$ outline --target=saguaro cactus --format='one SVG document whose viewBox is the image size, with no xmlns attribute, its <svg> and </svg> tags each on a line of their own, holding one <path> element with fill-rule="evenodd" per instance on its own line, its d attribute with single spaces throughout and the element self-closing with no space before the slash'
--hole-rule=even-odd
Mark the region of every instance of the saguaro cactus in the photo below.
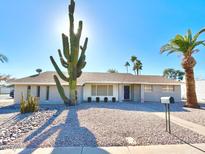
<svg viewBox="0 0 205 154">
<path fill-rule="evenodd" d="M 82 31 L 83 23 L 82 21 L 79 21 L 78 30 L 76 34 L 74 31 L 74 16 L 75 4 L 74 0 L 71 0 L 71 2 L 69 6 L 69 15 L 70 25 L 69 38 L 64 34 L 62 34 L 63 52 L 63 56 L 60 49 L 59 48 L 58 52 L 62 66 L 67 69 L 67 76 L 61 71 L 57 64 L 52 56 L 50 56 L 50 59 L 56 71 L 62 80 L 63 80 L 69 83 L 69 94 L 70 98 L 68 98 L 65 94 L 64 90 L 57 76 L 55 74 L 54 76 L 54 80 L 55 80 L 58 91 L 65 104 L 74 105 L 76 104 L 77 100 L 77 78 L 81 76 L 82 72 L 82 70 L 85 66 L 86 65 L 85 58 L 86 58 L 85 53 L 87 47 L 88 39 L 89 38 L 86 38 L 83 46 L 80 46 L 80 40 Z M 81 49 L 81 53 L 79 53 L 80 48 Z"/>
</svg>

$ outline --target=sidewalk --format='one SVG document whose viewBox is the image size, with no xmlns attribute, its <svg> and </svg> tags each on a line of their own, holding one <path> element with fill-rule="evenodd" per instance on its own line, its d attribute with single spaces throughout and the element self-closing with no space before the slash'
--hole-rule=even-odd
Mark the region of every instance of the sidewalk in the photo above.
<svg viewBox="0 0 205 154">
<path fill-rule="evenodd" d="M 165 154 L 203 154 L 205 151 L 205 144 L 193 144 L 192 146 L 185 144 L 179 144 L 177 145 L 160 145 L 142 146 L 138 146 L 118 147 L 68 147 L 48 148 L 28 149 L 14 149 L 2 150 L 1 149 L 0 154 L 32 154 L 81 154 L 160 154 L 158 153 Z"/>
</svg>

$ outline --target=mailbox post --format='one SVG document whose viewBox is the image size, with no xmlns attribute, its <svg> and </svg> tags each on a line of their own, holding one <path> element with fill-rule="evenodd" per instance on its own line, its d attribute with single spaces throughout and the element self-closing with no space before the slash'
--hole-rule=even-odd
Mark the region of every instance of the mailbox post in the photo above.
<svg viewBox="0 0 205 154">
<path fill-rule="evenodd" d="M 171 133 L 171 127 L 170 122 L 171 124 L 170 119 L 170 104 L 173 103 L 174 103 L 174 98 L 172 97 L 161 97 L 160 101 L 161 99 L 161 103 L 165 105 L 165 113 L 166 127 L 166 131 L 170 133 Z"/>
</svg>

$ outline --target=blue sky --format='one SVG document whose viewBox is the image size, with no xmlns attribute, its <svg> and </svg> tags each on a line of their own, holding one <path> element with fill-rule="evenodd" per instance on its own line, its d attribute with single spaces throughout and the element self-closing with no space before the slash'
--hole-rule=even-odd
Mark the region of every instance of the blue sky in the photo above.
<svg viewBox="0 0 205 154">
<path fill-rule="evenodd" d="M 183 34 L 190 28 L 195 32 L 205 27 L 205 13 L 204 8 L 205 4 L 204 0 L 191 1 L 183 0 L 102 0 L 76 0 L 76 9 L 75 16 L 76 22 L 81 18 L 84 22 L 84 26 L 82 42 L 84 41 L 85 36 L 89 36 L 89 42 L 87 52 L 87 65 L 84 71 L 104 72 L 110 68 L 114 68 L 121 72 L 125 72 L 124 63 L 129 60 L 131 55 L 136 55 L 143 63 L 143 69 L 142 74 L 161 74 L 165 68 L 172 68 L 181 69 L 181 56 L 175 54 L 168 56 L 159 54 L 160 47 L 173 37 L 178 33 Z M 61 39 L 61 32 L 67 33 L 68 29 L 68 23 L 67 8 L 68 0 L 1 0 L 0 9 L 0 53 L 6 54 L 9 59 L 9 63 L 5 64 L 0 64 L 0 74 L 10 74 L 16 77 L 21 77 L 34 74 L 36 68 L 42 68 L 43 71 L 54 70 L 49 58 L 51 54 L 58 61 L 57 49 L 62 48 Z M 197 62 L 195 69 L 195 73 L 196 77 L 205 77 L 204 67 L 205 69 L 205 48 L 201 48 L 201 51 L 195 55 Z M 205 34 L 201 38 L 205 38 Z"/>
</svg>

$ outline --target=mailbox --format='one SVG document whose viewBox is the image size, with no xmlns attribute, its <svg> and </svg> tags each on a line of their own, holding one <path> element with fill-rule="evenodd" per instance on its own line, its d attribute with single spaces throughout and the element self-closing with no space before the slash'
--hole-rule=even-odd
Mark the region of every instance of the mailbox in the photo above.
<svg viewBox="0 0 205 154">
<path fill-rule="evenodd" d="M 174 103 L 175 102 L 173 97 L 161 97 L 161 99 L 160 99 L 162 104 L 167 104 Z"/>
<path fill-rule="evenodd" d="M 161 97 L 161 99 L 160 99 L 162 104 L 166 105 L 165 106 L 165 112 L 166 126 L 166 132 L 167 130 L 170 134 L 171 132 L 171 128 L 170 124 L 171 126 L 170 119 L 170 104 L 175 102 L 173 97 Z"/>
</svg>

